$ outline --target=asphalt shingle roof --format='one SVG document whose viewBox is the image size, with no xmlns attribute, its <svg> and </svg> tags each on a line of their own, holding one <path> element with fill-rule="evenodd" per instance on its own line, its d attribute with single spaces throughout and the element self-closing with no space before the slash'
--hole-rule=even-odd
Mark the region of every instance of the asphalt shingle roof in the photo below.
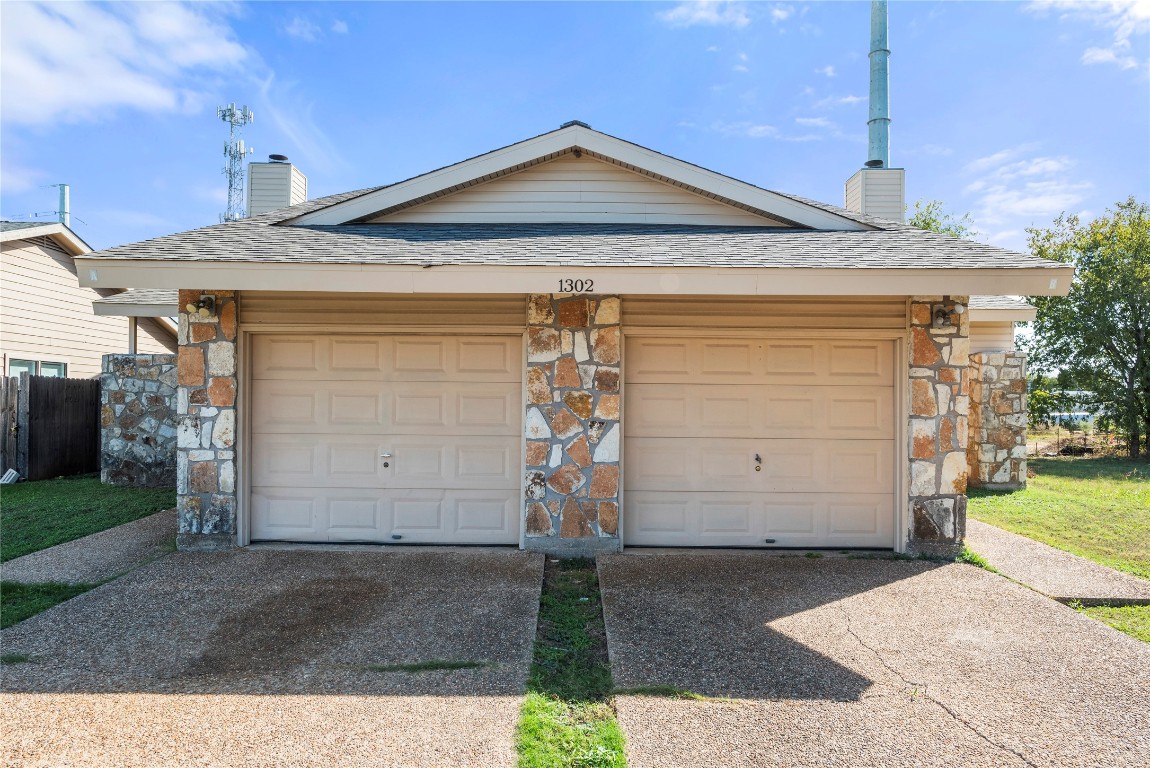
<svg viewBox="0 0 1150 768">
<path fill-rule="evenodd" d="M 117 294 L 95 300 L 96 304 L 171 304 L 173 307 L 178 304 L 178 290 L 172 289 L 130 289 Z"/>
<path fill-rule="evenodd" d="M 299 215 L 304 205 L 313 210 L 331 202 L 327 198 L 240 221 L 217 225 L 95 252 L 89 257 L 114 259 L 278 263 L 382 264 L 423 266 L 484 265 L 638 267 L 909 268 L 1063 268 L 1060 263 L 894 223 L 888 228 L 865 231 L 818 231 L 806 229 L 613 224 L 368 224 L 329 226 L 280 225 L 276 222 Z M 339 196 L 347 200 L 366 191 Z"/>
<path fill-rule="evenodd" d="M 18 231 L 18 230 L 42 227 L 55 222 L 23 222 L 0 220 L 0 232 Z"/>
</svg>

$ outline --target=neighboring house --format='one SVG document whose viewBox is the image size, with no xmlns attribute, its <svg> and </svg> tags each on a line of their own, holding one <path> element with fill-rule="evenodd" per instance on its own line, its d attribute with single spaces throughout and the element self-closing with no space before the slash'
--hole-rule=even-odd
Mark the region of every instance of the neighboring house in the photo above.
<svg viewBox="0 0 1150 768">
<path fill-rule="evenodd" d="M 969 403 L 968 336 L 981 308 L 967 312 L 968 296 L 1066 294 L 1071 267 L 760 188 L 570 122 L 555 131 L 398 183 L 323 198 L 249 218 L 89 254 L 80 260 L 82 283 L 107 288 L 180 289 L 179 545 L 184 548 L 232 546 L 260 540 L 514 545 L 550 552 L 591 553 L 635 545 L 687 546 L 859 547 L 912 552 L 954 553 L 964 535 Z M 866 168 L 848 182 L 848 197 L 859 210 L 902 212 L 902 170 Z M 130 292 L 119 311 L 133 313 Z"/>
<path fill-rule="evenodd" d="M 101 355 L 131 350 L 133 334 L 139 352 L 163 353 L 176 351 L 176 335 L 172 322 L 155 318 L 141 319 L 93 315 L 93 301 L 118 291 L 79 286 L 74 259 L 91 251 L 90 247 L 65 225 L 58 223 L 0 221 L 0 345 L 4 376 L 15 376 L 23 372 L 41 376 L 94 377 L 101 373 Z"/>
</svg>

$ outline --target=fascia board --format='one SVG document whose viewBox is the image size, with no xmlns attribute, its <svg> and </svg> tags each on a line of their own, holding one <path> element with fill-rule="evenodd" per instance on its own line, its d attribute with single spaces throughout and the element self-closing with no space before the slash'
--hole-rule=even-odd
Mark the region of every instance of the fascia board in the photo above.
<svg viewBox="0 0 1150 768">
<path fill-rule="evenodd" d="M 863 231 L 870 227 L 840 216 L 807 206 L 779 195 L 581 126 L 571 126 L 471 159 L 299 217 L 290 222 L 296 225 L 339 225 L 493 174 L 499 174 L 517 166 L 532 163 L 542 157 L 578 147 L 649 172 L 815 229 Z"/>
<path fill-rule="evenodd" d="M 92 301 L 94 314 L 98 316 L 154 317 L 170 318 L 179 314 L 178 304 L 133 303 L 109 303 Z"/>
<path fill-rule="evenodd" d="M 1014 309 L 980 309 L 971 307 L 970 312 L 970 318 L 972 322 L 994 322 L 999 321 L 1022 322 L 1031 322 L 1036 319 L 1037 309 L 1033 307 Z"/>
<path fill-rule="evenodd" d="M 408 265 L 285 263 L 236 263 L 201 261 L 172 261 L 77 259 L 79 284 L 97 288 L 176 288 L 209 284 L 218 289 L 357 292 L 497 294 L 555 293 L 560 277 L 595 281 L 594 292 L 611 294 L 728 295 L 1066 295 L 1074 269 L 1070 268 L 967 269 L 895 269 L 586 267 L 582 266 L 512 267 L 476 265 L 426 268 Z"/>
<path fill-rule="evenodd" d="M 54 240 L 66 251 L 75 257 L 92 251 L 89 245 L 62 224 L 58 223 L 51 223 L 36 227 L 0 232 L 0 242 L 7 242 L 42 237 L 48 237 Z"/>
</svg>

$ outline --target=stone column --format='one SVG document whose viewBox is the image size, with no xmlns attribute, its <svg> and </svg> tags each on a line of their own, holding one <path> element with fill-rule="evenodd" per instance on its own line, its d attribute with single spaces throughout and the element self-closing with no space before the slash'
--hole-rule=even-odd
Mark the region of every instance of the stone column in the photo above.
<svg viewBox="0 0 1150 768">
<path fill-rule="evenodd" d="M 234 291 L 180 290 L 177 410 L 177 442 L 178 548 L 182 550 L 214 550 L 235 547 L 237 498 L 235 448 L 236 423 L 237 305 Z M 205 316 L 186 308 L 206 295 L 215 297 L 215 313 Z"/>
<path fill-rule="evenodd" d="M 970 355 L 971 399 L 968 452 L 969 483 L 973 486 L 997 490 L 1018 490 L 1026 487 L 1027 394 L 1026 389 L 1025 355 L 1015 352 L 985 352 Z"/>
<path fill-rule="evenodd" d="M 965 534 L 966 505 L 968 418 L 970 406 L 968 356 L 969 321 L 968 296 L 912 297 L 910 313 L 909 503 L 911 514 L 908 548 L 909 553 L 950 558 L 960 552 Z"/>
<path fill-rule="evenodd" d="M 526 549 L 572 556 L 590 556 L 603 551 L 619 551 L 621 544 L 618 534 L 621 433 L 620 368 L 620 301 L 619 297 L 560 294 L 529 295 L 527 308 L 528 342 L 524 511 Z"/>
<path fill-rule="evenodd" d="M 110 354 L 102 356 L 101 395 L 101 482 L 108 484 L 141 487 L 171 487 L 176 484 L 176 389 L 177 385 L 176 354 Z"/>
</svg>

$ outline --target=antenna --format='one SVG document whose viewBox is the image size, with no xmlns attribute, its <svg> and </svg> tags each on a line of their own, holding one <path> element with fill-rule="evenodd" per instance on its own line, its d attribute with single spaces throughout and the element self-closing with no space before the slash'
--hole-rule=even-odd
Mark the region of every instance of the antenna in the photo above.
<svg viewBox="0 0 1150 768">
<path fill-rule="evenodd" d="M 225 164 L 223 171 L 228 183 L 228 200 L 227 209 L 220 217 L 221 222 L 235 221 L 244 218 L 245 214 L 243 205 L 244 191 L 244 159 L 255 150 L 246 147 L 241 137 L 242 127 L 254 121 L 254 116 L 247 106 L 238 107 L 234 103 L 217 108 L 217 116 L 229 125 L 229 140 L 224 146 Z"/>
</svg>

